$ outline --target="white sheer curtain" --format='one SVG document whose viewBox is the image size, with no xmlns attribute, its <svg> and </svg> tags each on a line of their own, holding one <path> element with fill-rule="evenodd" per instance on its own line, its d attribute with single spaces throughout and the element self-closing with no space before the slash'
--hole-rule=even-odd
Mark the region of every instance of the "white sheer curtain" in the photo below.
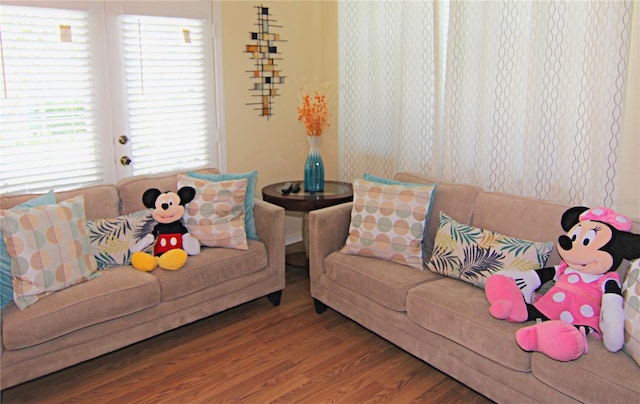
<svg viewBox="0 0 640 404">
<path fill-rule="evenodd" d="M 347 1 L 339 3 L 340 72 L 339 171 L 341 178 L 351 181 L 365 172 L 382 175 L 402 170 L 430 172 L 435 139 L 433 132 L 437 124 L 438 84 L 436 73 L 434 4 L 430 2 L 364 2 Z"/>
<path fill-rule="evenodd" d="M 631 2 L 451 2 L 450 27 L 445 95 L 446 100 L 442 155 L 442 174 L 451 179 L 478 184 L 486 189 L 511 192 L 576 204 L 609 204 L 613 202 L 615 166 L 622 127 L 622 114 L 630 29 Z"/>
<path fill-rule="evenodd" d="M 436 2 L 437 7 L 450 6 L 448 21 L 434 17 L 433 2 L 341 2 L 339 7 L 341 83 L 340 124 L 342 179 L 350 180 L 366 171 L 388 176 L 399 170 L 413 170 L 455 181 L 477 184 L 488 190 L 509 192 L 576 204 L 611 205 L 615 195 L 614 181 L 619 141 L 622 135 L 622 116 L 632 8 L 631 2 L 456 1 L 450 3 Z M 445 86 L 440 88 L 436 68 L 444 59 L 435 57 L 436 28 L 448 25 L 448 35 L 438 41 L 446 44 Z M 389 54 L 390 43 L 371 39 L 372 31 L 383 38 L 403 34 L 393 40 L 397 54 Z M 413 39 L 418 36 L 429 42 L 417 48 Z M 412 73 L 415 65 L 421 66 L 421 76 L 418 81 Z M 383 81 L 372 78 L 385 76 L 386 71 L 393 71 L 393 77 Z M 444 99 L 444 114 L 439 116 L 439 100 Z M 374 11 L 379 10 L 375 18 L 364 18 Z M 406 127 L 405 120 L 418 124 Z M 407 77 L 406 81 L 393 81 L 399 77 Z M 418 8 L 432 11 L 419 13 Z"/>
</svg>

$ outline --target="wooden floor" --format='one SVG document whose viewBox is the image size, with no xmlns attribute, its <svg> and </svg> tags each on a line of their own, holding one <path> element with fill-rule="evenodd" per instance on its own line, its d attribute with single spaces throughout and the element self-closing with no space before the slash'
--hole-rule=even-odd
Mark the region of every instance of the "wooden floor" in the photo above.
<svg viewBox="0 0 640 404">
<path fill-rule="evenodd" d="M 489 400 L 330 309 L 320 316 L 315 313 L 309 291 L 308 273 L 304 269 L 287 268 L 287 284 L 280 306 L 274 307 L 263 298 L 53 374 L 3 391 L 1 403 L 57 403 L 68 402 L 91 403 L 107 402 L 128 403 L 168 403 L 235 402 L 262 403 L 276 401 L 286 403 L 359 403 L 370 402 L 393 403 L 489 403 Z"/>
</svg>

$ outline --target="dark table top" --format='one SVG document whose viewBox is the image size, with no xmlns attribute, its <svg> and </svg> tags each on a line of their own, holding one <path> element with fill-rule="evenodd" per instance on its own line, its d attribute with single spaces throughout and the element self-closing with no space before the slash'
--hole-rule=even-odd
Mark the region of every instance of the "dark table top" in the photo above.
<svg viewBox="0 0 640 404">
<path fill-rule="evenodd" d="M 353 201 L 353 191 L 351 183 L 335 181 L 325 181 L 323 192 L 304 192 L 304 181 L 300 180 L 292 180 L 268 185 L 262 189 L 263 200 L 282 207 L 286 210 L 307 212 L 313 210 L 348 202 Z M 286 195 L 281 192 L 282 188 L 288 182 L 297 182 L 301 184 L 301 190 L 297 193 L 291 193 Z"/>
</svg>

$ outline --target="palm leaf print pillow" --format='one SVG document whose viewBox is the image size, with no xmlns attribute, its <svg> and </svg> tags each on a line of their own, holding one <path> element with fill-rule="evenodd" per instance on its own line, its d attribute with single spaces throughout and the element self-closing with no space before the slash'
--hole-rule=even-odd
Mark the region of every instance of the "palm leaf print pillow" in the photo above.
<svg viewBox="0 0 640 404">
<path fill-rule="evenodd" d="M 130 265 L 131 261 L 131 255 L 138 250 L 136 244 L 142 240 L 146 235 L 151 233 L 156 223 L 152 216 L 153 209 L 146 209 L 131 214 L 109 219 L 87 220 L 91 249 L 98 265 L 99 270 L 114 266 Z M 152 252 L 152 245 L 143 250 L 146 252 Z"/>
<path fill-rule="evenodd" d="M 523 271 L 539 269 L 543 267 L 553 247 L 553 242 L 534 242 L 504 235 L 488 230 L 462 224 L 447 216 L 444 212 L 440 212 L 439 219 L 439 228 L 436 234 L 434 249 L 430 260 L 425 263 L 425 267 L 434 272 L 470 283 L 483 289 L 486 279 L 492 274 L 501 270 L 510 270 Z"/>
</svg>

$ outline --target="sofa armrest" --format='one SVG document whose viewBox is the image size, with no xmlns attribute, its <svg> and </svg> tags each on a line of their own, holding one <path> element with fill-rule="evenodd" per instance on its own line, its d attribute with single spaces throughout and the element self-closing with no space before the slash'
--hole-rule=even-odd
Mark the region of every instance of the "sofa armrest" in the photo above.
<svg viewBox="0 0 640 404">
<path fill-rule="evenodd" d="M 268 256 L 268 264 L 271 270 L 276 274 L 282 274 L 283 286 L 284 289 L 285 269 L 285 210 L 281 207 L 272 204 L 256 198 L 254 206 L 254 217 L 256 225 L 256 230 L 259 240 L 265 244 Z"/>
<path fill-rule="evenodd" d="M 315 283 L 325 271 L 324 264 L 324 258 L 333 252 L 340 250 L 343 247 L 348 236 L 353 202 L 348 202 L 341 204 L 309 212 L 309 256 L 310 282 L 312 290 Z"/>
</svg>

